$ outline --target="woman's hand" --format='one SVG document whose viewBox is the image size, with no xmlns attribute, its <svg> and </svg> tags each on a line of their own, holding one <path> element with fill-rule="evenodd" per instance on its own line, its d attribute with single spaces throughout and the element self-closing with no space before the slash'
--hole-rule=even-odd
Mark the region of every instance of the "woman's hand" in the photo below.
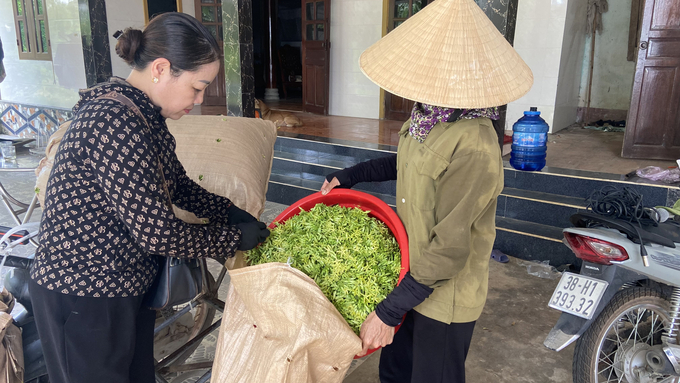
<svg viewBox="0 0 680 383">
<path fill-rule="evenodd" d="M 383 347 L 392 343 L 395 331 L 395 328 L 388 325 L 381 321 L 374 311 L 369 314 L 367 318 L 361 326 L 360 335 L 362 342 L 362 351 L 356 356 L 360 357 L 365 356 L 369 349 L 374 349 L 379 347 Z"/>
<path fill-rule="evenodd" d="M 334 188 L 341 185 L 337 177 L 333 177 L 331 181 L 330 182 L 326 179 L 323 184 L 320 190 L 323 196 L 327 194 Z"/>
</svg>

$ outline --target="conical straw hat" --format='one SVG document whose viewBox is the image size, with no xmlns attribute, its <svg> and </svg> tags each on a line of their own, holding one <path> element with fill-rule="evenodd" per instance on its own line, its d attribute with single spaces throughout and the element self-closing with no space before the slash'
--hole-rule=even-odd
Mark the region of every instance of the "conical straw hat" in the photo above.
<svg viewBox="0 0 680 383">
<path fill-rule="evenodd" d="M 533 76 L 531 70 L 473 0 L 436 0 L 363 52 L 360 58 L 360 66 L 365 75 L 379 86 L 398 96 L 420 102 L 438 106 L 458 108 L 482 108 L 503 105 L 520 98 L 529 91 L 533 83 Z"/>
</svg>

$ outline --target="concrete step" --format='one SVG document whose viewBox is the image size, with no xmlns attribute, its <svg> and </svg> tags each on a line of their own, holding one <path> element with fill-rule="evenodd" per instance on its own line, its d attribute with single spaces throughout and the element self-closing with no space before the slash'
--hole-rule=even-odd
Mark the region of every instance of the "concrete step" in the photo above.
<svg viewBox="0 0 680 383">
<path fill-rule="evenodd" d="M 567 227 L 571 226 L 569 219 L 572 215 L 585 210 L 586 205 L 584 200 L 579 198 L 512 188 L 505 187 L 498 199 L 497 216 L 518 220 L 558 227 Z"/>
<path fill-rule="evenodd" d="M 502 217 L 496 217 L 496 239 L 493 248 L 498 249 L 504 253 L 523 259 L 541 261 L 548 260 L 554 266 L 569 264 L 580 266 L 581 260 L 575 257 L 573 253 L 562 241 L 562 232 L 563 228 L 508 218 Z"/>
<path fill-rule="evenodd" d="M 272 167 L 272 174 L 314 181 L 323 182 L 326 176 L 338 170 L 354 165 L 354 163 L 350 163 L 334 160 L 327 158 L 315 158 L 312 156 L 302 154 L 276 151 L 275 154 Z M 390 195 L 396 196 L 396 181 L 388 181 L 386 182 L 381 182 L 361 183 L 355 186 L 355 189 L 371 193 Z"/>
<path fill-rule="evenodd" d="M 272 173 L 270 177 L 266 199 L 269 201 L 287 205 L 290 205 L 303 198 L 319 191 L 323 183 L 323 179 L 319 180 L 311 179 L 302 179 L 292 176 Z M 363 191 L 380 199 L 394 209 L 396 209 L 395 196 L 354 188 L 357 190 Z"/>
<path fill-rule="evenodd" d="M 300 137 L 294 137 L 279 136 L 275 143 L 275 151 L 292 153 L 321 158 L 331 158 L 338 161 L 356 163 L 376 158 L 382 157 L 391 153 L 396 153 L 396 147 L 392 146 L 348 141 L 333 139 L 327 139 L 315 137 L 313 140 L 301 138 L 306 136 L 299 135 Z"/>
<path fill-rule="evenodd" d="M 501 195 L 513 198 L 531 201 L 546 203 L 578 209 L 586 209 L 586 203 L 585 199 L 577 197 L 573 197 L 529 190 L 506 187 L 502 191 Z"/>
<path fill-rule="evenodd" d="M 619 188 L 626 187 L 636 191 L 642 195 L 644 205 L 649 206 L 666 205 L 669 201 L 669 197 L 674 198 L 673 203 L 680 196 L 680 192 L 677 186 L 639 182 L 629 179 L 623 175 L 554 168 L 547 168 L 539 172 L 531 172 L 515 170 L 506 164 L 505 173 L 505 187 L 509 188 L 553 194 L 584 199 L 590 196 L 592 192 L 608 186 L 614 186 Z M 670 196 L 669 191 L 674 190 L 675 197 Z"/>
</svg>

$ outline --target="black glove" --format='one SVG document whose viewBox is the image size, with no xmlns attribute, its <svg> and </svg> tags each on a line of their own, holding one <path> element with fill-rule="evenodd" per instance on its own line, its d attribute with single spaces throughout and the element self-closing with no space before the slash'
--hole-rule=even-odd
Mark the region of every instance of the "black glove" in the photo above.
<svg viewBox="0 0 680 383">
<path fill-rule="evenodd" d="M 325 177 L 328 182 L 332 181 L 335 176 L 340 183 L 339 188 L 351 188 L 355 185 L 361 182 L 377 182 L 397 179 L 397 154 L 392 154 L 388 156 L 362 162 L 351 167 L 334 172 Z"/>
<path fill-rule="evenodd" d="M 266 228 L 266 224 L 262 222 L 256 221 L 254 222 L 248 222 L 236 224 L 236 226 L 241 232 L 241 243 L 238 249 L 244 251 L 251 250 L 261 243 L 270 235 L 270 231 Z"/>
<path fill-rule="evenodd" d="M 246 211 L 239 208 L 233 204 L 227 209 L 227 225 L 236 225 L 240 223 L 255 222 L 258 220 Z"/>
</svg>

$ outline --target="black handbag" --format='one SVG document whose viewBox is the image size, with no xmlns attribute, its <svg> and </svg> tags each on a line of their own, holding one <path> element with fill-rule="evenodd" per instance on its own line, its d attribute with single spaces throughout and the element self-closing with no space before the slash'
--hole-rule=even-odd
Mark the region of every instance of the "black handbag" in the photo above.
<svg viewBox="0 0 680 383">
<path fill-rule="evenodd" d="M 159 310 L 188 302 L 197 296 L 202 290 L 203 281 L 202 277 L 201 262 L 197 259 L 188 259 L 160 256 L 160 267 L 157 277 L 147 293 L 145 299 L 145 306 L 155 310 Z M 99 98 L 106 98 L 120 102 L 131 110 L 151 129 L 146 119 L 139 109 L 128 97 L 116 92 L 111 92 Z M 160 175 L 167 198 L 168 207 L 172 212 L 173 208 L 160 159 L 157 159 Z"/>
<path fill-rule="evenodd" d="M 198 295 L 202 290 L 202 273 L 199 259 L 185 259 L 161 256 L 160 266 L 158 275 L 145 298 L 146 306 L 152 309 L 157 310 L 168 308 L 188 302 Z"/>
</svg>

